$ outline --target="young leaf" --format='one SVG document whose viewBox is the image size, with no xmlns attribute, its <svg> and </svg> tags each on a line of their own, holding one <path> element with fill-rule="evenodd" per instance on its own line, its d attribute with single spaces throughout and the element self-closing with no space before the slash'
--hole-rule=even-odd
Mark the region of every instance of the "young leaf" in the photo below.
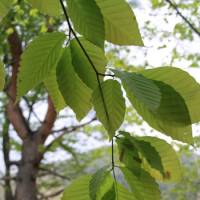
<svg viewBox="0 0 200 200">
<path fill-rule="evenodd" d="M 57 32 L 53 32 L 55 33 L 47 33 L 38 37 L 30 43 L 30 44 L 23 54 L 21 60 L 22 58 L 20 70 L 18 75 L 17 94 L 17 99 L 24 95 L 30 90 L 32 89 L 40 83 L 45 80 L 46 77 L 48 77 L 52 70 L 55 69 L 58 62 L 62 54 L 62 46 L 65 39 L 65 35 L 63 33 Z"/>
<path fill-rule="evenodd" d="M 180 181 L 182 175 L 181 171 L 181 167 L 180 162 L 175 151 L 172 146 L 165 141 L 155 137 L 143 136 L 145 137 L 138 137 L 138 140 L 140 140 L 151 143 L 151 144 L 156 150 L 159 154 L 161 158 L 162 163 L 164 170 L 165 176 L 163 177 L 159 171 L 154 169 L 146 163 L 143 167 L 146 170 L 156 179 L 160 181 L 167 182 L 175 182 Z"/>
<path fill-rule="evenodd" d="M 54 69 L 45 80 L 44 82 L 45 86 L 46 87 L 49 94 L 50 95 L 53 102 L 55 108 L 58 112 L 63 109 L 66 105 L 66 104 L 62 95 L 59 89 L 56 76 L 56 69 Z"/>
<path fill-rule="evenodd" d="M 109 189 L 110 188 L 112 187 L 113 183 L 113 179 L 110 173 L 110 171 L 108 171 L 107 167 L 105 167 L 98 170 L 92 177 L 90 181 L 89 188 L 89 189 L 91 200 L 97 200 L 102 198 Z"/>
<path fill-rule="evenodd" d="M 1 91 L 4 87 L 5 81 L 5 75 L 3 63 L 0 61 L 0 89 Z"/>
<path fill-rule="evenodd" d="M 140 34 L 136 18 L 131 8 L 125 0 L 108 0 L 104 1 L 100 0 L 95 0 L 100 9 L 104 19 L 105 27 L 105 39 L 110 42 L 114 44 L 123 45 L 132 45 L 143 46 L 143 42 Z"/>
<path fill-rule="evenodd" d="M 123 173 L 133 193 L 138 200 L 147 200 L 145 199 L 152 200 L 160 200 L 161 198 L 161 197 L 158 184 L 155 181 L 148 173 L 141 169 L 139 169 L 136 171 L 130 171 L 129 169 L 125 168 L 121 168 L 121 170 Z"/>
<path fill-rule="evenodd" d="M 89 195 L 89 185 L 91 178 L 91 176 L 90 175 L 86 175 L 77 179 L 70 184 L 65 190 L 61 199 L 62 200 L 91 200 L 90 196 Z"/>
<path fill-rule="evenodd" d="M 198 109 L 198 108 L 200 104 L 200 87 L 199 83 L 197 83 L 195 79 L 186 72 L 178 68 L 172 67 L 159 67 L 161 68 L 157 68 L 143 71 L 142 73 L 144 76 L 153 80 L 160 81 L 164 82 L 164 83 L 169 85 L 175 89 L 182 97 L 185 101 L 185 105 L 186 104 L 189 111 L 190 117 L 192 123 L 195 123 L 200 121 L 200 113 Z"/>
<path fill-rule="evenodd" d="M 10 8 L 11 8 L 12 0 L 1 0 L 0 3 L 0 20 L 5 16 L 6 16 Z"/>
<path fill-rule="evenodd" d="M 125 111 L 125 101 L 122 93 L 120 84 L 117 81 L 113 80 L 107 80 L 101 84 L 101 87 L 97 86 L 96 90 L 93 92 L 92 97 L 93 102 L 96 113 L 99 120 L 101 121 L 108 133 L 111 140 L 115 133 L 115 132 L 120 126 L 122 123 L 124 119 Z"/>
<path fill-rule="evenodd" d="M 76 40 L 75 39 L 71 41 L 70 46 L 72 54 L 72 61 L 76 71 L 79 76 L 86 85 L 92 89 L 95 89 L 98 83 L 97 80 L 96 74 L 94 69 L 90 62 L 88 60 L 86 56 Z M 106 70 L 105 67 L 107 63 L 107 60 L 104 53 L 102 49 L 88 41 L 83 38 L 79 38 L 81 43 L 89 56 L 97 71 L 104 74 L 105 70 Z"/>
<path fill-rule="evenodd" d="M 67 105 L 69 105 L 76 114 L 76 117 L 80 120 L 88 113 L 92 106 L 91 103 L 91 91 L 81 80 L 75 72 L 72 63 L 70 48 L 66 48 L 63 54 L 61 59 L 58 64 L 57 69 L 57 80 L 60 91 Z"/>
<path fill-rule="evenodd" d="M 58 17 L 61 15 L 61 9 L 59 1 L 51 0 L 28 0 L 28 1 L 32 6 L 36 8 L 43 13 L 47 14 L 51 16 L 55 16 Z"/>
<path fill-rule="evenodd" d="M 87 2 L 86 2 L 82 0 L 67 0 L 68 10 L 71 19 L 74 25 L 76 31 L 83 35 L 84 37 L 96 45 L 102 48 L 103 48 L 104 44 L 105 33 L 104 30 L 104 24 L 102 15 L 99 8 L 96 4 L 94 0 L 87 0 Z"/>
</svg>

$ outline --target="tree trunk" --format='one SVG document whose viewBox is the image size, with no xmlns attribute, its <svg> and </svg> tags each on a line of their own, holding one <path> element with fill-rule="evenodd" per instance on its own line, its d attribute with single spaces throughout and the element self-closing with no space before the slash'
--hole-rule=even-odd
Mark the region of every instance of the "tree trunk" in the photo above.
<svg viewBox="0 0 200 200">
<path fill-rule="evenodd" d="M 36 181 L 38 170 L 39 162 L 40 162 L 38 158 L 39 153 L 38 152 L 38 148 L 39 146 L 37 141 L 37 137 L 31 136 L 33 137 L 29 137 L 23 141 L 22 153 L 22 157 L 19 169 L 16 188 L 15 200 L 37 200 L 37 188 Z"/>
<path fill-rule="evenodd" d="M 10 175 L 10 155 L 9 157 L 10 151 L 10 146 L 9 129 L 9 123 L 7 118 L 5 116 L 5 121 L 3 125 L 3 135 L 2 133 L 3 139 L 3 153 L 5 165 L 5 175 L 4 198 L 6 200 L 14 200 L 14 198 L 12 192 L 11 182 Z"/>
</svg>

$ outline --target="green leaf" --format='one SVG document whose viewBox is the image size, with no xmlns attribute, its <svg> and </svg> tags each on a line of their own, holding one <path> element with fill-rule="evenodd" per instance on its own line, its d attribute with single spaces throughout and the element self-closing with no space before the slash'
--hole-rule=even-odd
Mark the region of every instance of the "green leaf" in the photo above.
<svg viewBox="0 0 200 200">
<path fill-rule="evenodd" d="M 164 170 L 165 176 L 163 177 L 159 171 L 154 169 L 146 163 L 144 166 L 145 170 L 147 170 L 152 176 L 158 180 L 166 182 L 175 182 L 180 181 L 182 175 L 180 162 L 176 153 L 172 146 L 165 141 L 155 137 L 143 136 L 145 137 L 138 137 L 139 140 L 142 140 L 151 143 L 151 144 L 156 150 L 159 154 L 161 158 L 162 163 Z"/>
<path fill-rule="evenodd" d="M 169 85 L 175 89 L 183 98 L 184 99 L 188 109 L 192 123 L 195 123 L 200 121 L 200 113 L 198 109 L 198 108 L 200 104 L 200 87 L 199 83 L 197 83 L 195 79 L 186 72 L 178 68 L 172 67 L 159 67 L 161 68 L 157 68 L 143 71 L 142 73 L 144 76 L 153 80 L 160 81 L 164 82 L 164 83 Z"/>
<path fill-rule="evenodd" d="M 124 100 L 120 84 L 117 81 L 113 80 L 108 80 L 102 83 L 101 82 L 101 87 L 98 86 L 92 95 L 92 98 L 94 106 L 98 119 L 101 121 L 108 133 L 111 140 L 115 133 L 115 132 L 120 126 L 122 123 L 124 119 L 125 111 L 125 100 Z"/>
<path fill-rule="evenodd" d="M 86 56 L 76 40 L 74 40 L 76 39 L 72 40 L 70 44 L 72 55 L 72 61 L 76 71 L 79 76 L 83 81 L 86 85 L 92 89 L 95 89 L 98 83 L 97 80 L 96 74 L 94 69 L 90 62 L 88 60 Z M 79 38 L 82 45 L 89 56 L 96 69 L 99 73 L 104 73 L 106 69 L 105 70 L 106 63 L 107 65 L 107 60 L 102 49 L 88 41 L 82 38 Z"/>
<path fill-rule="evenodd" d="M 70 184 L 65 190 L 61 199 L 62 200 L 91 200 L 90 196 L 89 195 L 89 185 L 91 178 L 91 176 L 90 175 L 86 175 L 77 179 Z"/>
<path fill-rule="evenodd" d="M 158 81 L 153 80 L 154 85 L 156 85 L 159 90 L 161 94 L 160 106 L 156 109 L 150 105 L 158 105 L 157 96 L 159 99 L 159 94 L 157 91 L 155 94 L 156 87 L 153 87 L 153 85 L 148 84 L 144 84 L 145 81 L 143 81 L 143 87 L 137 87 L 139 92 L 138 91 L 136 96 L 135 88 L 131 85 L 139 84 L 137 79 L 136 83 L 126 81 L 123 74 L 130 74 L 125 76 L 136 77 L 140 76 L 140 74 L 124 72 L 122 73 L 118 71 L 117 73 L 114 71 L 119 78 L 121 78 L 124 87 L 126 91 L 128 97 L 134 107 L 137 111 L 143 118 L 148 124 L 157 130 L 170 136 L 175 139 L 188 143 L 193 143 L 192 134 L 191 121 L 188 109 L 186 104 L 182 96 L 172 87 L 164 82 Z M 148 98 L 153 102 L 157 102 L 157 104 L 149 103 L 145 100 L 144 102 L 145 97 L 147 100 Z M 143 94 L 142 98 L 137 94 Z"/>
<path fill-rule="evenodd" d="M 132 137 L 129 133 L 120 131 L 120 133 L 125 137 L 123 138 L 117 139 L 119 140 L 124 139 L 129 141 L 132 145 L 133 149 L 131 149 L 129 145 L 129 147 L 126 147 L 130 150 L 128 151 L 133 151 L 133 156 L 135 153 L 135 147 L 139 153 L 140 151 L 141 161 L 143 157 L 144 158 L 145 158 L 151 167 L 159 171 L 160 171 L 161 174 L 164 175 L 164 169 L 163 167 L 161 158 L 159 154 L 155 148 L 156 147 L 152 146 L 150 142 L 138 139 L 138 137 Z M 134 161 L 132 164 L 133 165 Z"/>
<path fill-rule="evenodd" d="M 43 13 L 47 14 L 51 16 L 54 16 L 59 17 L 61 14 L 61 9 L 59 1 L 51 0 L 28 0 L 29 3 L 35 8 L 36 8 Z"/>
<path fill-rule="evenodd" d="M 125 168 L 121 168 L 122 171 L 133 193 L 137 199 L 138 200 L 147 200 L 145 199 L 152 200 L 160 200 L 161 198 L 161 197 L 158 184 L 155 181 L 148 173 L 141 169 L 139 169 L 136 171 L 130 171 L 129 169 Z"/>
<path fill-rule="evenodd" d="M 57 69 L 57 81 L 62 95 L 67 105 L 69 105 L 76 114 L 76 117 L 80 120 L 88 113 L 92 106 L 91 103 L 91 91 L 81 80 L 75 72 L 72 63 L 70 48 L 66 48 L 61 59 L 58 64 Z"/>
<path fill-rule="evenodd" d="M 47 33 L 38 37 L 32 41 L 28 47 L 24 52 L 21 59 L 21 65 L 20 70 L 18 75 L 17 94 L 17 99 L 24 95 L 30 90 L 32 89 L 47 78 L 53 69 L 55 69 L 63 51 L 62 46 L 65 39 L 65 35 L 63 33 L 55 32 L 53 33 Z"/>
<path fill-rule="evenodd" d="M 116 200 L 116 195 L 115 184 L 113 184 L 111 188 L 105 193 L 101 200 Z"/>
<path fill-rule="evenodd" d="M 192 133 L 192 129 L 191 125 L 181 123 L 174 121 L 170 121 L 170 116 L 171 114 L 173 120 L 177 114 L 177 118 L 183 119 L 185 118 L 182 118 L 181 114 L 186 115 L 186 117 L 184 116 L 187 120 L 188 111 L 187 111 L 185 106 L 184 105 L 184 101 L 180 98 L 180 99 L 175 97 L 178 97 L 173 95 L 176 94 L 172 89 L 170 93 L 170 89 L 172 88 L 167 87 L 167 89 L 169 88 L 169 90 L 163 93 L 162 102 L 161 106 L 157 113 L 154 113 L 150 111 L 140 104 L 140 102 L 134 101 L 134 106 L 138 112 L 148 124 L 157 130 L 167 135 L 172 137 L 174 139 L 187 143 L 192 144 L 193 142 Z M 179 107 L 179 103 L 182 107 L 182 104 L 184 109 L 182 113 L 181 107 Z M 165 116 L 166 113 L 166 118 Z"/>
<path fill-rule="evenodd" d="M 130 169 L 134 169 L 136 166 L 138 169 L 141 165 L 142 161 L 139 154 L 138 150 L 134 144 L 126 137 L 118 137 L 117 140 L 116 140 L 119 152 L 119 158 L 120 162 L 124 163 L 126 167 L 128 167 Z M 125 133 L 126 132 L 123 132 L 123 136 Z"/>
<path fill-rule="evenodd" d="M 159 154 L 156 150 L 151 144 L 151 143 L 143 141 L 135 140 L 135 141 L 137 144 L 137 146 L 139 150 L 142 155 L 147 161 L 150 165 L 151 167 L 159 171 L 160 173 L 164 175 L 164 169 L 162 163 L 161 158 Z"/>
<path fill-rule="evenodd" d="M 104 24 L 102 15 L 99 8 L 96 4 L 94 0 L 87 0 L 87 2 L 86 2 L 82 0 L 67 0 L 68 10 L 71 19 L 77 32 L 81 34 L 87 39 L 98 46 L 99 46 L 103 49 L 104 43 L 105 34 L 104 29 Z"/>
<path fill-rule="evenodd" d="M 7 14 L 10 9 L 12 4 L 12 0 L 1 0 L 0 3 L 0 20 L 7 15 Z"/>
<path fill-rule="evenodd" d="M 105 27 L 105 38 L 106 40 L 115 44 L 122 45 L 132 45 L 143 46 L 143 42 L 140 34 L 136 18 L 131 8 L 126 1 L 122 0 L 95 0 L 100 9 L 104 19 Z"/>
<path fill-rule="evenodd" d="M 0 90 L 3 90 L 5 82 L 5 75 L 3 63 L 0 61 Z"/>
<path fill-rule="evenodd" d="M 91 176 L 90 175 L 86 175 L 77 179 L 70 184 L 65 190 L 61 199 L 62 200 L 91 200 L 90 196 L 89 195 L 89 185 L 91 180 Z M 111 186 L 102 198 L 101 200 L 136 200 L 133 193 L 129 192 L 125 187 L 117 183 L 116 186 L 111 185 Z M 116 193 L 117 197 L 115 195 Z M 117 198 L 114 198 L 115 197 Z"/>
<path fill-rule="evenodd" d="M 115 74 L 116 76 L 120 78 L 125 89 L 127 93 L 129 99 L 132 103 L 132 99 L 134 100 L 135 98 L 144 106 L 153 111 L 158 109 L 160 105 L 161 99 L 161 95 L 162 95 L 159 88 L 152 80 L 148 79 L 143 76 L 139 74 L 133 73 L 124 72 L 116 70 L 112 70 Z"/>
<path fill-rule="evenodd" d="M 116 188 L 117 190 L 117 200 L 136 200 L 138 199 L 134 196 L 136 195 L 128 191 L 125 187 L 120 184 L 117 184 Z"/>
<path fill-rule="evenodd" d="M 111 172 L 107 170 L 107 167 L 104 167 L 97 171 L 92 177 L 90 181 L 89 188 L 89 189 L 91 200 L 101 200 L 102 198 L 108 190 L 108 188 L 111 188 L 113 184 L 113 179 L 110 173 Z"/>
<path fill-rule="evenodd" d="M 58 112 L 63 109 L 66 105 L 65 101 L 59 89 L 57 81 L 56 73 L 56 69 L 54 70 L 53 70 L 45 80 L 44 83 L 46 87 L 49 94 L 50 95 L 53 102 L 55 108 Z"/>
</svg>

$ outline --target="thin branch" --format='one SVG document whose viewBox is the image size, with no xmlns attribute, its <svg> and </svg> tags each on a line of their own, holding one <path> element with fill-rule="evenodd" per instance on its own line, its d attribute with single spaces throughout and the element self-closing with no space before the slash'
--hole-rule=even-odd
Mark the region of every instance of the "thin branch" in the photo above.
<svg viewBox="0 0 200 200">
<path fill-rule="evenodd" d="M 113 138 L 111 142 L 112 156 L 112 168 L 113 176 L 115 184 L 116 190 L 117 196 L 118 194 L 117 185 L 117 181 L 115 171 L 115 164 L 114 151 L 114 140 Z"/>
<path fill-rule="evenodd" d="M 53 193 L 46 195 L 39 194 L 43 197 L 40 198 L 40 200 L 49 200 L 47 199 L 55 197 L 61 194 L 62 192 L 63 194 L 64 189 L 61 189 Z"/>
<path fill-rule="evenodd" d="M 19 167 L 21 163 L 21 161 L 9 161 L 9 165 L 12 166 L 13 165 Z"/>
<path fill-rule="evenodd" d="M 25 101 L 28 108 L 29 108 L 29 112 L 28 121 L 30 121 L 31 114 L 33 114 L 36 119 L 37 119 L 40 124 L 42 124 L 42 122 L 35 112 L 34 111 L 33 107 L 35 102 L 34 102 L 31 104 L 30 104 L 28 99 L 25 97 L 23 97 L 24 101 Z"/>
<path fill-rule="evenodd" d="M 112 160 L 111 158 L 112 162 L 112 168 L 113 170 L 115 165 L 114 156 L 114 142 L 112 138 L 111 144 L 111 148 L 112 152 L 111 151 L 112 155 Z"/>
<path fill-rule="evenodd" d="M 85 123 L 74 126 L 61 128 L 61 129 L 51 131 L 54 133 L 65 132 L 69 132 L 76 131 L 76 130 L 81 128 L 91 123 L 96 120 L 98 119 L 95 117 L 93 118 L 87 122 L 85 122 Z"/>
<path fill-rule="evenodd" d="M 44 151 L 45 152 L 51 148 L 51 146 L 65 135 L 68 133 L 70 133 L 84 127 L 85 126 L 91 123 L 96 120 L 96 117 L 93 118 L 87 122 L 76 126 L 66 127 L 63 128 L 59 130 L 51 131 L 55 133 L 58 132 L 62 132 L 60 135 L 55 138 L 52 142 L 47 145 Z"/>
<path fill-rule="evenodd" d="M 165 0 L 168 4 L 169 2 L 169 5 L 173 8 L 174 8 L 177 13 L 188 25 L 200 38 L 200 31 L 194 26 L 195 25 L 191 23 L 180 11 L 177 5 L 176 5 L 170 0 Z"/>
<path fill-rule="evenodd" d="M 62 175 L 55 171 L 41 167 L 39 167 L 39 170 L 46 172 L 46 175 L 52 175 L 60 178 L 66 180 L 71 180 L 71 178 L 66 176 Z"/>
</svg>

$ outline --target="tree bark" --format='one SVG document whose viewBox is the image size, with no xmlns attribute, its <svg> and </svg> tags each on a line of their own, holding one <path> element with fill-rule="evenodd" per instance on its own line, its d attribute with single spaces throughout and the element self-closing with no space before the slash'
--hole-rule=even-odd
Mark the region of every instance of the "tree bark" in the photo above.
<svg viewBox="0 0 200 200">
<path fill-rule="evenodd" d="M 10 175 L 10 158 L 9 153 L 10 155 L 10 146 L 9 129 L 9 123 L 7 118 L 5 116 L 5 121 L 3 127 L 3 135 L 2 133 L 3 139 L 3 152 L 5 167 L 5 177 L 8 177 L 5 180 L 5 185 L 4 196 L 5 200 L 14 200 L 13 194 L 12 191 Z"/>
<path fill-rule="evenodd" d="M 37 188 L 36 181 L 40 159 L 38 158 L 39 152 L 39 147 L 36 135 L 31 137 L 29 137 L 23 141 L 22 153 L 22 157 L 17 178 L 16 187 L 15 200 L 37 200 Z"/>
</svg>

